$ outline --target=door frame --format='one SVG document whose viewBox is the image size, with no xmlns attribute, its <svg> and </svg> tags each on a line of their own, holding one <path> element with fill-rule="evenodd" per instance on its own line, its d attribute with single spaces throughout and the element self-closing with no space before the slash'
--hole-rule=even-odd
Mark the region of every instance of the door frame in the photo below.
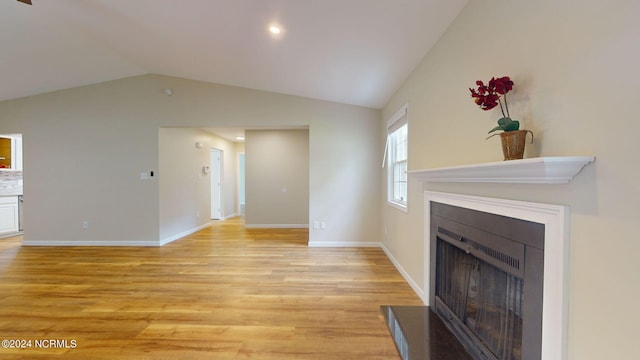
<svg viewBox="0 0 640 360">
<path fill-rule="evenodd" d="M 211 147 L 210 150 L 210 186 L 211 190 L 210 213 L 211 213 L 210 218 L 215 220 L 219 220 L 223 219 L 223 194 L 222 190 L 223 172 L 223 150 Z"/>
</svg>

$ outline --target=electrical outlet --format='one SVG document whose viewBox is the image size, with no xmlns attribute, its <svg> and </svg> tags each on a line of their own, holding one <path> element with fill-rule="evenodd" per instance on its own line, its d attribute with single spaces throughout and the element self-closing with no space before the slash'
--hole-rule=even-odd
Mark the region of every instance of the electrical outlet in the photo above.
<svg viewBox="0 0 640 360">
<path fill-rule="evenodd" d="M 88 229 L 89 225 L 89 222 L 87 221 L 83 221 L 82 224 L 82 228 L 84 229 Z"/>
<path fill-rule="evenodd" d="M 320 224 L 318 220 L 314 220 L 313 223 L 313 227 L 314 229 L 318 229 L 320 226 Z"/>
<path fill-rule="evenodd" d="M 324 221 L 323 220 L 320 224 L 320 228 L 322 229 L 326 229 L 326 222 Z"/>
</svg>

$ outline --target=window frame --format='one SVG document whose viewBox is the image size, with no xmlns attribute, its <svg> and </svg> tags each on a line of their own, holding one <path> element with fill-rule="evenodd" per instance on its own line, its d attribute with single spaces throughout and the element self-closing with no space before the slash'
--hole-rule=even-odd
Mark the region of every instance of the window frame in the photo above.
<svg viewBox="0 0 640 360">
<path fill-rule="evenodd" d="M 408 212 L 408 180 L 407 176 L 408 164 L 408 145 L 409 141 L 408 104 L 404 104 L 387 122 L 387 141 L 385 151 L 386 162 L 384 164 L 387 168 L 387 187 L 386 191 L 387 195 L 387 204 L 404 212 Z M 403 131 L 402 128 L 406 128 L 406 136 L 401 139 L 404 143 L 404 148 L 402 151 L 405 159 L 397 161 L 398 150 L 397 145 L 398 135 L 398 131 Z M 398 198 L 397 185 L 404 182 L 404 201 Z M 404 162 L 404 177 L 400 176 L 396 176 L 397 168 L 399 162 Z M 398 180 L 399 177 L 404 179 Z"/>
</svg>

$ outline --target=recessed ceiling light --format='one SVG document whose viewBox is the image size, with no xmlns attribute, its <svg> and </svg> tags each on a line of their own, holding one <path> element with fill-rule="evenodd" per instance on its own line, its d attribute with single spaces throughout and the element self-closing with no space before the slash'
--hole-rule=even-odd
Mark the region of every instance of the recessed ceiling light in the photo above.
<svg viewBox="0 0 640 360">
<path fill-rule="evenodd" d="M 271 25 L 269 28 L 269 30 L 272 34 L 277 35 L 281 33 L 282 31 L 282 30 L 279 26 L 275 25 Z"/>
</svg>

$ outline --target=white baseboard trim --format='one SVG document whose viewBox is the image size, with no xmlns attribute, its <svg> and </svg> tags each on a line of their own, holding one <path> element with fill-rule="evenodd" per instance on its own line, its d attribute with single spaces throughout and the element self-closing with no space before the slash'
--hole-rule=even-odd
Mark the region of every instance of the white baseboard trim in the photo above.
<svg viewBox="0 0 640 360">
<path fill-rule="evenodd" d="M 377 242 L 327 242 L 311 241 L 308 243 L 308 247 L 381 247 L 381 243 Z"/>
<path fill-rule="evenodd" d="M 234 213 L 214 219 L 210 219 L 213 221 L 222 221 L 226 220 L 239 216 L 237 213 Z"/>
<path fill-rule="evenodd" d="M 164 239 L 160 239 L 159 246 L 163 246 L 169 243 L 177 240 L 196 232 L 208 227 L 212 225 L 213 220 L 206 223 L 185 231 L 175 235 L 169 237 Z"/>
<path fill-rule="evenodd" d="M 393 256 L 389 250 L 383 245 L 385 244 L 380 244 L 381 249 L 382 249 L 393 264 L 400 273 L 411 287 L 417 295 L 418 295 L 425 305 L 429 304 L 428 300 L 429 300 L 427 296 L 425 296 L 424 290 L 420 288 L 420 287 L 412 278 L 403 268 L 399 263 Z"/>
<path fill-rule="evenodd" d="M 18 232 L 6 233 L 0 234 L 0 239 L 9 237 L 13 237 L 23 235 L 23 232 L 22 231 Z"/>
<path fill-rule="evenodd" d="M 125 240 L 121 241 L 117 240 L 93 240 L 89 241 L 81 240 L 77 241 L 67 240 L 23 240 L 22 246 L 66 246 L 89 247 L 107 247 L 111 246 L 116 247 L 157 247 L 162 246 L 210 226 L 210 222 L 207 223 L 159 241 L 155 240 Z"/>
<path fill-rule="evenodd" d="M 238 214 L 234 213 L 232 214 L 230 214 L 222 218 L 222 220 L 228 220 L 235 217 L 239 216 Z"/>
<path fill-rule="evenodd" d="M 244 227 L 247 228 L 265 229 L 272 228 L 309 228 L 309 224 L 245 224 Z"/>
<path fill-rule="evenodd" d="M 122 241 L 114 240 L 105 240 L 89 241 L 81 240 L 77 241 L 69 240 L 23 240 L 22 246 L 54 246 L 77 247 L 156 247 L 160 246 L 158 241 L 148 240 L 126 240 Z"/>
</svg>

